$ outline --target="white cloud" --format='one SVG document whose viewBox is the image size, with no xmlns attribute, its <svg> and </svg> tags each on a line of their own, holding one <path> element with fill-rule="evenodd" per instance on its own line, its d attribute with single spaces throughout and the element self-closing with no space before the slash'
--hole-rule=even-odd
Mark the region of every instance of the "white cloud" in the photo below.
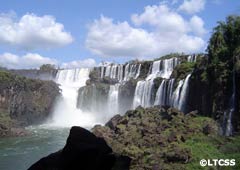
<svg viewBox="0 0 240 170">
<path fill-rule="evenodd" d="M 144 49 L 148 48 L 149 50 L 155 47 L 151 44 L 155 43 L 154 36 L 142 29 L 137 29 L 133 28 L 126 22 L 119 23 L 115 24 L 113 23 L 112 19 L 101 16 L 100 20 L 95 20 L 95 22 L 90 26 L 89 31 L 87 35 L 86 45 L 88 49 L 99 55 L 110 56 L 135 56 L 142 55 L 142 51 L 140 50 L 139 52 L 139 49 Z"/>
<path fill-rule="evenodd" d="M 197 13 L 203 10 L 205 6 L 206 1 L 204 0 L 184 0 L 184 2 L 179 6 L 178 10 L 181 11 L 185 12 L 189 14 L 192 14 Z"/>
<path fill-rule="evenodd" d="M 165 4 L 161 4 L 159 5 L 147 6 L 142 14 L 133 14 L 131 17 L 133 24 L 134 22 L 135 27 L 131 26 L 128 22 L 115 22 L 110 18 L 102 16 L 100 19 L 96 20 L 89 26 L 86 42 L 86 47 L 96 54 L 104 56 L 113 57 L 123 56 L 143 58 L 144 57 L 158 57 L 165 54 L 173 52 L 182 52 L 189 53 L 202 51 L 205 44 L 205 42 L 202 37 L 205 32 L 203 20 L 200 17 L 194 16 L 189 20 L 184 19 L 181 15 L 174 10 L 172 10 Z"/>
<path fill-rule="evenodd" d="M 194 34 L 195 33 L 197 35 L 201 36 L 205 34 L 206 32 L 205 28 L 204 27 L 204 21 L 199 17 L 195 15 L 192 17 L 191 18 L 189 24 Z"/>
<path fill-rule="evenodd" d="M 26 55 L 20 56 L 15 55 L 10 53 L 5 53 L 1 55 L 0 56 L 0 66 L 5 67 L 11 69 L 16 69 L 27 68 L 25 69 L 33 68 L 37 68 L 42 65 L 45 64 L 57 64 L 57 61 L 53 59 L 45 57 L 40 56 L 39 54 L 31 53 L 27 53 Z"/>
<path fill-rule="evenodd" d="M 63 68 L 91 68 L 97 65 L 95 60 L 91 58 L 89 58 L 87 59 L 74 61 L 62 63 L 61 66 Z"/>
<path fill-rule="evenodd" d="M 133 14 L 131 17 L 132 20 L 135 25 L 139 26 L 143 24 L 148 24 L 153 26 L 157 26 L 158 31 L 165 32 L 186 32 L 188 28 L 187 27 L 187 23 L 182 16 L 170 9 L 169 8 L 167 5 L 160 5 L 158 6 L 154 5 L 152 6 L 146 6 L 144 12 L 141 14 Z"/>
<path fill-rule="evenodd" d="M 21 49 L 28 50 L 36 49 L 40 48 L 43 49 L 47 49 L 64 46 L 72 42 L 73 38 L 70 33 L 66 32 L 64 29 L 64 25 L 60 23 L 56 22 L 55 18 L 49 15 L 45 15 L 41 17 L 37 16 L 34 14 L 26 14 L 18 20 L 16 18 L 13 14 L 0 14 L 0 44 L 13 46 Z"/>
<path fill-rule="evenodd" d="M 62 63 L 58 61 L 55 59 L 50 58 L 41 56 L 41 55 L 34 53 L 27 53 L 26 55 L 20 56 L 10 53 L 5 53 L 0 55 L 0 67 L 5 67 L 9 69 L 26 69 L 39 68 L 41 65 L 46 64 L 52 64 L 57 66 L 58 65 L 62 67 L 60 68 L 90 68 L 96 66 L 97 64 L 95 60 L 91 58 L 86 58 L 86 59 L 68 62 L 64 62 Z"/>
</svg>

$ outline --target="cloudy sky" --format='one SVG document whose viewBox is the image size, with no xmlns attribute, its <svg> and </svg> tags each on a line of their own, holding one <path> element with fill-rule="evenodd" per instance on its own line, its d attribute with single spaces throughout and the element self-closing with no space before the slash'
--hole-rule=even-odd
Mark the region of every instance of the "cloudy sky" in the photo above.
<svg viewBox="0 0 240 170">
<path fill-rule="evenodd" d="M 102 61 L 109 61 L 121 63 L 133 59 L 152 59 L 173 52 L 195 53 L 200 52 L 204 52 L 212 29 L 216 25 L 217 21 L 224 20 L 226 16 L 233 14 L 240 15 L 240 1 L 236 0 L 168 0 L 164 1 L 150 0 L 121 0 L 117 1 L 109 0 L 89 0 L 85 1 L 73 0 L 9 0 L 1 2 L 0 9 L 0 66 L 11 68 L 36 68 L 45 63 L 55 64 L 62 67 L 92 67 Z"/>
</svg>

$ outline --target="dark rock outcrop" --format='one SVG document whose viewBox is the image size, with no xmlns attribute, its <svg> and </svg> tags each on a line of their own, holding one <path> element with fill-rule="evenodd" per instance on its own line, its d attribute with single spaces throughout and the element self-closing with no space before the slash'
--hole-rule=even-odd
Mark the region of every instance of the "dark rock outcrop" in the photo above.
<svg viewBox="0 0 240 170">
<path fill-rule="evenodd" d="M 41 159 L 30 167 L 28 170 L 87 170 L 128 170 L 131 161 L 129 157 L 114 154 L 103 138 L 96 137 L 95 135 L 88 131 L 80 127 L 72 127 L 68 138 L 65 147 L 61 150 L 48 156 Z"/>
</svg>

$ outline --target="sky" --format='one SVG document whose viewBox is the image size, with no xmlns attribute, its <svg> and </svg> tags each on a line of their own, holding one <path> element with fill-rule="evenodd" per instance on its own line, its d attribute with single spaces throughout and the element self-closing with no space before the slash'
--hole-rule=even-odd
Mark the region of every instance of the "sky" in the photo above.
<svg viewBox="0 0 240 170">
<path fill-rule="evenodd" d="M 97 65 L 102 61 L 108 61 L 118 63 L 123 63 L 132 59 L 147 60 L 160 57 L 167 54 L 176 52 L 189 54 L 201 52 L 205 52 L 206 47 L 213 28 L 215 27 L 218 21 L 224 21 L 228 15 L 240 15 L 240 0 L 164 0 L 122 0 L 118 1 L 108 0 L 45 0 L 9 0 L 7 1 L 2 1 L 0 7 L 0 66 L 13 69 L 32 68 L 37 68 L 43 64 L 54 64 L 57 66 L 65 68 L 86 67 L 92 67 Z"/>
</svg>

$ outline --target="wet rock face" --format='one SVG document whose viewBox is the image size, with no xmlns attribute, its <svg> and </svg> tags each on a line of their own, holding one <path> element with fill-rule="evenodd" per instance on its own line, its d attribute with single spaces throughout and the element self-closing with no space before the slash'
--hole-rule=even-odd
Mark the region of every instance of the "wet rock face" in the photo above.
<svg viewBox="0 0 240 170">
<path fill-rule="evenodd" d="M 96 137 L 94 134 L 80 127 L 72 127 L 68 138 L 65 147 L 61 150 L 48 156 L 41 159 L 30 167 L 29 170 L 87 170 L 128 170 L 131 161 L 129 157 L 114 154 L 103 138 Z"/>
<path fill-rule="evenodd" d="M 0 126 L 1 124 L 0 132 L 0 136 L 8 136 L 14 134 L 20 134 L 10 128 L 16 127 L 20 127 L 28 125 L 41 123 L 43 121 L 49 116 L 55 102 L 55 100 L 60 94 L 60 90 L 57 84 L 51 81 L 46 81 L 30 79 L 16 75 L 6 71 L 0 71 Z"/>
<path fill-rule="evenodd" d="M 93 129 L 93 133 L 99 137 L 103 137 L 116 153 L 123 154 L 129 156 L 132 160 L 130 170 L 158 169 L 176 169 L 177 166 L 180 169 L 184 169 L 186 163 L 190 161 L 192 157 L 191 151 L 187 148 L 181 146 L 183 143 L 194 135 L 212 135 L 217 133 L 218 128 L 215 122 L 209 118 L 198 117 L 195 112 L 185 114 L 173 108 L 164 109 L 159 107 L 147 108 L 138 107 L 137 109 L 128 111 L 124 116 L 116 115 L 104 126 L 97 125 Z"/>
<path fill-rule="evenodd" d="M 34 80 L 29 84 L 25 84 L 27 85 L 23 88 L 14 88 L 13 86 L 13 92 L 9 95 L 11 95 L 10 100 L 10 117 L 19 121 L 27 125 L 40 123 L 46 119 L 50 114 L 56 99 L 59 94 L 59 88 L 54 82 L 46 81 L 47 82 Z"/>
</svg>

